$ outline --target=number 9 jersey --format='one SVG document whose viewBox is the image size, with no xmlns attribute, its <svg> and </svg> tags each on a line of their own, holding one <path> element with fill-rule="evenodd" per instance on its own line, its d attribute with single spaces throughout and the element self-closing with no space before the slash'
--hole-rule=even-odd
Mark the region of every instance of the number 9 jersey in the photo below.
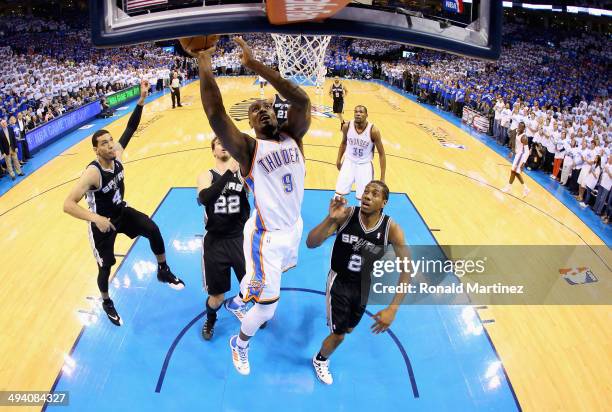
<svg viewBox="0 0 612 412">
<path fill-rule="evenodd" d="M 301 217 L 301 207 L 304 191 L 305 164 L 303 155 L 296 141 L 288 135 L 281 133 L 279 141 L 256 139 L 256 146 L 250 171 L 245 180 L 253 193 L 256 211 L 256 229 L 268 231 L 287 230 L 293 228 Z"/>
</svg>

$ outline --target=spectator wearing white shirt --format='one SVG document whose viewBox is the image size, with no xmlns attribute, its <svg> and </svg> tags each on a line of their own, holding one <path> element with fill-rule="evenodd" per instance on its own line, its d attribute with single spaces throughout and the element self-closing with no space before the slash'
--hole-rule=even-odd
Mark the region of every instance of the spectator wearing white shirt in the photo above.
<svg viewBox="0 0 612 412">
<path fill-rule="evenodd" d="M 579 190 L 578 194 L 576 198 L 579 202 L 583 202 L 584 198 L 584 194 L 586 189 L 587 178 L 592 170 L 592 166 L 594 163 L 596 155 L 595 148 L 596 144 L 593 139 L 589 144 L 588 148 L 582 151 L 582 157 L 584 162 L 581 167 L 577 182 L 579 186 Z"/>
<path fill-rule="evenodd" d="M 608 203 L 608 198 L 612 199 L 610 195 L 612 184 L 612 156 L 608 156 L 605 165 L 602 161 L 602 170 L 601 179 L 598 187 L 597 188 L 597 197 L 596 202 L 594 207 L 594 211 L 596 214 L 601 216 L 605 223 L 607 223 L 607 216 L 605 212 L 605 209 Z"/>
<path fill-rule="evenodd" d="M 589 205 L 591 200 L 593 196 L 593 191 L 599 183 L 599 179 L 601 175 L 601 158 L 599 155 L 595 155 L 592 163 L 588 169 L 588 173 L 585 179 L 585 188 L 584 201 L 580 202 L 580 206 L 584 208 Z"/>
</svg>

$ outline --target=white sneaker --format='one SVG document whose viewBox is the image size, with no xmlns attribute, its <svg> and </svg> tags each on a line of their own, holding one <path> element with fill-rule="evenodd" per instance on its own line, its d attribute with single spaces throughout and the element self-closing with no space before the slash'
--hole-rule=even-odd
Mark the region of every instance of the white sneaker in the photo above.
<svg viewBox="0 0 612 412">
<path fill-rule="evenodd" d="M 525 187 L 523 191 L 523 197 L 525 197 L 529 194 L 531 190 L 529 188 Z"/>
<path fill-rule="evenodd" d="M 237 345 L 237 341 L 238 335 L 235 335 L 230 338 L 229 344 L 232 352 L 232 360 L 235 367 L 238 372 L 242 375 L 250 375 L 250 367 L 248 357 L 248 346 L 245 348 L 241 348 Z"/>
<path fill-rule="evenodd" d="M 234 303 L 233 298 L 228 298 L 230 299 L 225 300 L 223 304 L 226 310 L 233 314 L 241 323 L 246 313 L 246 309 L 247 305 L 245 304 L 239 306 Z"/>
<path fill-rule="evenodd" d="M 312 360 L 313 366 L 318 379 L 323 383 L 330 386 L 333 382 L 333 378 L 329 370 L 329 359 L 325 361 L 321 361 L 317 360 L 315 355 Z"/>
<path fill-rule="evenodd" d="M 579 204 L 582 208 L 586 208 L 587 206 L 584 202 L 580 202 Z"/>
<path fill-rule="evenodd" d="M 502 192 L 507 193 L 510 191 L 511 187 L 510 185 L 508 185 L 504 186 L 501 190 Z"/>
</svg>

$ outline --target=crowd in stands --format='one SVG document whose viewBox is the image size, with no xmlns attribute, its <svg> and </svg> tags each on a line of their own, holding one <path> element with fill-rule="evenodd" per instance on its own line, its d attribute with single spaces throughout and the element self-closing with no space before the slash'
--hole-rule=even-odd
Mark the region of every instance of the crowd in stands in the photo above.
<svg viewBox="0 0 612 412">
<path fill-rule="evenodd" d="M 497 63 L 488 63 L 432 51 L 418 51 L 412 59 L 382 63 L 383 80 L 416 95 L 421 102 L 431 104 L 462 118 L 464 106 L 480 113 L 490 121 L 489 134 L 501 145 L 514 149 L 516 130 L 520 122 L 525 122 L 530 148 L 527 169 L 543 171 L 569 189 L 583 207 L 591 206 L 604 222 L 610 222 L 612 210 L 612 197 L 609 192 L 612 181 L 612 84 L 609 77 L 609 63 L 612 56 L 612 45 L 605 36 L 565 33 L 565 37 L 532 33 L 527 30 L 516 30 L 519 34 L 515 39 L 512 25 L 504 36 L 508 44 Z"/>
<path fill-rule="evenodd" d="M 532 170 L 542 170 L 570 189 L 585 208 L 590 204 L 607 221 L 610 217 L 612 196 L 608 196 L 612 174 L 612 127 L 612 84 L 609 79 L 609 62 L 612 57 L 612 45 L 606 37 L 580 33 L 545 32 L 508 24 L 504 30 L 504 48 L 498 62 L 485 62 L 430 50 L 413 49 L 393 43 L 332 37 L 324 59 L 328 74 L 361 79 L 379 78 L 416 96 L 423 103 L 435 105 L 460 117 L 465 106 L 477 111 L 490 120 L 489 134 L 501 144 L 513 148 L 518 122 L 525 122 L 532 152 L 527 165 Z M 172 70 L 180 67 L 187 72 L 182 77 L 197 76 L 197 68 L 193 59 L 180 59 L 151 44 L 110 49 L 96 49 L 91 46 L 88 30 L 71 27 L 64 23 L 35 19 L 0 18 L 0 58 L 8 62 L 0 77 L 0 118 L 25 124 L 26 131 L 84 104 L 101 98 L 109 93 L 137 83 L 144 77 L 159 88 L 163 87 Z M 240 50 L 229 37 L 222 37 L 212 62 L 219 74 L 246 74 L 240 62 Z M 275 42 L 266 34 L 253 34 L 245 36 L 257 58 L 272 66 L 277 65 Z M 408 50 L 410 57 L 401 57 Z"/>
</svg>

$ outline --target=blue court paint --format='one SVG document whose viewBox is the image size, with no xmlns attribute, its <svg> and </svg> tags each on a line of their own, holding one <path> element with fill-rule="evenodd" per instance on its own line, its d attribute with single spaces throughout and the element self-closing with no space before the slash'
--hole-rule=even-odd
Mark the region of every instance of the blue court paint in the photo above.
<svg viewBox="0 0 612 412">
<path fill-rule="evenodd" d="M 474 309 L 468 306 L 402 306 L 389 333 L 374 335 L 369 331 L 372 321 L 367 315 L 332 357 L 331 368 L 335 381 L 331 387 L 319 383 L 312 370 L 311 359 L 327 334 L 324 290 L 326 282 L 332 239 L 313 251 L 305 248 L 306 233 L 324 217 L 333 191 L 306 190 L 303 208 L 304 231 L 298 266 L 283 275 L 283 290 L 275 318 L 252 340 L 250 353 L 251 375 L 243 377 L 234 370 L 228 345 L 229 337 L 239 331 L 238 321 L 224 309 L 220 310 L 213 340 L 207 343 L 200 335 L 205 298 L 201 284 L 200 250 L 203 210 L 195 205 L 195 188 L 177 188 L 170 191 L 154 215 L 166 242 L 168 261 L 174 272 L 186 281 L 186 289 L 175 291 L 157 282 L 155 260 L 145 239 L 138 239 L 123 261 L 109 290 L 124 321 L 122 328 L 111 325 L 102 312 L 98 322 L 85 327 L 71 354 L 74 365 L 58 377 L 55 390 L 70 390 L 70 410 L 206 410 L 223 411 L 254 409 L 309 411 L 346 410 L 409 410 L 413 411 L 466 410 L 515 411 L 517 406 L 500 362 Z M 408 243 L 436 245 L 435 240 L 404 194 L 392 194 L 386 211 L 404 228 Z M 383 308 L 378 306 L 368 306 L 370 315 Z M 238 291 L 234 280 L 233 294 Z"/>
<path fill-rule="evenodd" d="M 550 178 L 548 174 L 542 172 L 525 170 L 524 172 L 549 192 L 586 224 L 607 246 L 612 246 L 612 226 L 608 224 L 604 224 L 598 216 L 589 208 L 582 208 L 569 191 L 562 186 L 556 181 Z M 401 89 L 380 80 L 370 80 L 373 82 L 383 86 L 401 95 L 458 127 L 471 136 L 484 144 L 507 160 L 509 166 L 512 162 L 508 159 L 509 149 L 497 143 L 492 137 L 479 132 L 467 125 L 462 123 L 461 119 L 448 112 L 431 105 L 423 104 L 418 102 L 415 96 Z"/>
</svg>

